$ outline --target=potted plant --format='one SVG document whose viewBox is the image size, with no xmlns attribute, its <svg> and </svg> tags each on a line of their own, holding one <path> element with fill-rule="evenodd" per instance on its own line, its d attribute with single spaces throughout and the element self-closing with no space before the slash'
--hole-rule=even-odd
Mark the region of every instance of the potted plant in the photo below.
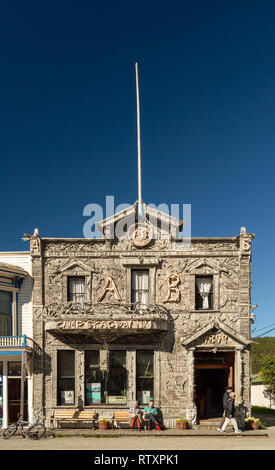
<svg viewBox="0 0 275 470">
<path fill-rule="evenodd" d="M 188 419 L 184 418 L 179 418 L 177 419 L 176 420 L 176 428 L 179 429 L 187 429 L 188 427 L 189 422 Z"/>
<path fill-rule="evenodd" d="M 258 418 L 250 417 L 249 417 L 245 419 L 245 424 L 247 429 L 252 429 L 256 430 L 259 429 L 260 421 Z"/>
<path fill-rule="evenodd" d="M 108 429 L 110 421 L 107 418 L 103 417 L 99 419 L 98 418 L 98 423 L 99 429 Z"/>
</svg>

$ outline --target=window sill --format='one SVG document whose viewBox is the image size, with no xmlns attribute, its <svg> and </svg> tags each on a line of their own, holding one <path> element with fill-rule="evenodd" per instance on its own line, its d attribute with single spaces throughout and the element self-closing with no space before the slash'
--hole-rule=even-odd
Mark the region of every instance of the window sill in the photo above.
<svg viewBox="0 0 275 470">
<path fill-rule="evenodd" d="M 214 309 L 198 309 L 194 310 L 190 310 L 190 313 L 220 313 L 220 310 Z"/>
</svg>

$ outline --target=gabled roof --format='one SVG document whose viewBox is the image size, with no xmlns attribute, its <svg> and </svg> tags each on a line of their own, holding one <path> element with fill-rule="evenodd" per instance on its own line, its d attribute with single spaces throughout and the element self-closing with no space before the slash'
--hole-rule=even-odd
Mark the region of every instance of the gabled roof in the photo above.
<svg viewBox="0 0 275 470">
<path fill-rule="evenodd" d="M 142 202 L 142 208 L 144 215 L 145 219 L 154 219 L 158 221 L 162 221 L 167 224 L 177 227 L 181 228 L 184 222 L 181 220 L 171 216 L 161 211 L 147 205 L 146 203 Z M 137 217 L 138 215 L 138 200 L 133 205 L 107 218 L 106 218 L 99 222 L 97 222 L 97 226 L 102 232 L 107 227 L 111 225 L 116 223 L 124 218 L 132 216 Z"/>
<path fill-rule="evenodd" d="M 227 325 L 220 321 L 212 321 L 207 325 L 203 328 L 190 335 L 182 341 L 182 345 L 184 346 L 188 346 L 196 340 L 203 336 L 208 332 L 214 329 L 223 331 L 225 333 L 238 343 L 239 343 L 244 346 L 248 346 L 252 341 L 239 334 L 238 332 Z"/>
</svg>

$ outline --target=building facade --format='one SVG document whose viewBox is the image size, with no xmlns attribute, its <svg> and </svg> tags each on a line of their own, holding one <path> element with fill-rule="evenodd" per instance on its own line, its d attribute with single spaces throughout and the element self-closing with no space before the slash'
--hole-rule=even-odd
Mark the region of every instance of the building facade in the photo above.
<svg viewBox="0 0 275 470">
<path fill-rule="evenodd" d="M 0 252 L 0 423 L 4 428 L 9 424 L 15 422 L 20 411 L 22 359 L 25 356 L 25 375 L 23 380 L 24 384 L 24 418 L 32 420 L 32 391 L 33 389 L 32 378 L 33 343 L 32 338 L 32 298 L 31 257 L 29 252 Z"/>
<path fill-rule="evenodd" d="M 135 225 L 132 237 L 119 239 L 107 236 L 111 230 L 137 208 L 136 203 L 130 210 L 116 215 L 112 220 L 106 219 L 99 224 L 104 235 L 97 239 L 76 239 L 42 238 L 37 230 L 30 238 L 33 280 L 33 336 L 42 353 L 37 355 L 33 363 L 33 410 L 42 410 L 48 426 L 55 409 L 62 407 L 96 409 L 99 416 L 111 417 L 116 409 L 127 410 L 132 402 L 137 399 L 143 407 L 153 397 L 167 426 L 175 426 L 176 418 L 187 417 L 194 426 L 202 419 L 222 416 L 222 396 L 228 383 L 236 392 L 240 425 L 250 410 L 250 327 L 252 318 L 250 300 L 251 278 L 251 242 L 254 237 L 242 228 L 239 236 L 218 238 L 192 238 L 190 245 L 183 250 L 179 248 L 179 240 L 170 236 L 170 225 L 182 223 L 157 211 L 153 212 L 145 205 L 145 229 L 141 237 Z M 148 213 L 155 216 L 155 236 L 151 237 L 151 228 Z M 167 225 L 163 230 L 162 221 Z"/>
</svg>

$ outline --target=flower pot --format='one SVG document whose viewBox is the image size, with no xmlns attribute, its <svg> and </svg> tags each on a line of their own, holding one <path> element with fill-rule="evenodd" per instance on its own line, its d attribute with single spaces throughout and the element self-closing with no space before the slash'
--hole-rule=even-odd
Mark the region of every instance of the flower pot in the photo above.
<svg viewBox="0 0 275 470">
<path fill-rule="evenodd" d="M 252 429 L 257 430 L 259 429 L 259 423 L 255 422 L 252 422 Z"/>
<path fill-rule="evenodd" d="M 108 422 L 98 422 L 99 428 L 100 429 L 104 429 L 104 430 L 108 429 Z"/>
<path fill-rule="evenodd" d="M 179 429 L 187 429 L 187 427 L 188 423 L 186 422 L 176 422 L 176 428 Z"/>
</svg>

